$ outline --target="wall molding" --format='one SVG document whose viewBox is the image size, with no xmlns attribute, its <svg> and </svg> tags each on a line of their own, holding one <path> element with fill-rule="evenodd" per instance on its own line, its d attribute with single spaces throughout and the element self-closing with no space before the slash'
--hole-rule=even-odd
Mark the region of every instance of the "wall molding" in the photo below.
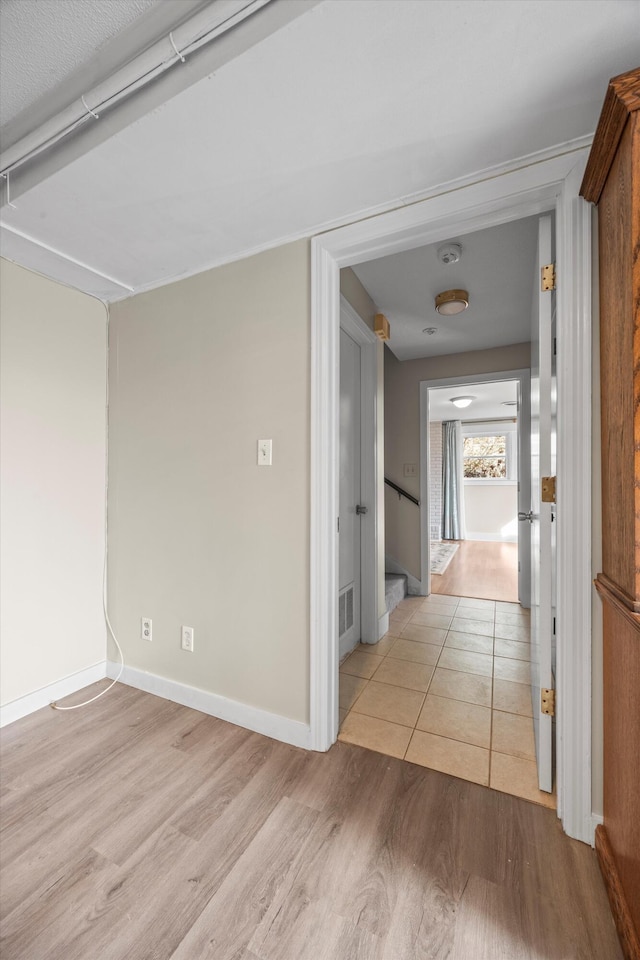
<svg viewBox="0 0 640 960">
<path fill-rule="evenodd" d="M 308 725 L 213 693 L 131 667 L 125 666 L 119 682 L 245 728 L 273 739 L 306 749 L 310 749 L 310 731 Z M 75 693 L 106 677 L 113 679 L 118 675 L 120 663 L 103 660 L 93 665 L 50 684 L 0 707 L 0 726 L 1 728 Z"/>
<path fill-rule="evenodd" d="M 60 700 L 106 677 L 106 661 L 102 660 L 93 665 L 50 684 L 0 707 L 0 727 L 10 724 L 47 706 L 52 702 Z"/>
<path fill-rule="evenodd" d="M 390 616 L 388 612 L 387 612 L 378 618 L 378 640 L 382 639 L 389 630 Z"/>
<path fill-rule="evenodd" d="M 592 417 L 592 326 L 591 303 L 592 268 L 591 207 L 578 194 L 587 159 L 586 151 L 574 164 L 562 183 L 556 206 L 557 309 L 558 313 L 557 336 L 557 463 L 558 467 L 557 518 L 557 648 L 556 681 L 558 708 L 556 722 L 556 754 L 558 793 L 558 813 L 569 836 L 593 844 L 591 785 L 592 665 L 592 582 L 591 559 L 592 537 L 591 445 Z"/>
<path fill-rule="evenodd" d="M 310 731 L 308 725 L 220 695 L 132 667 L 125 666 L 121 677 L 120 682 L 137 689 L 163 698 L 282 742 L 306 749 L 310 748 Z M 116 677 L 121 665 L 112 661 L 107 662 L 107 675 L 111 678 Z"/>
</svg>

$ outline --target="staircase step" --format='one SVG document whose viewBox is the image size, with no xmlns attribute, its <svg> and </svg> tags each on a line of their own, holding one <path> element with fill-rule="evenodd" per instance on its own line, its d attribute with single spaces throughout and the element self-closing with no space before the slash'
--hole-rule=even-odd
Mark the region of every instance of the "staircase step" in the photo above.
<svg viewBox="0 0 640 960">
<path fill-rule="evenodd" d="M 400 602 L 406 597 L 408 592 L 407 585 L 408 579 L 406 575 L 387 573 L 385 575 L 385 599 L 387 612 L 391 613 Z"/>
</svg>

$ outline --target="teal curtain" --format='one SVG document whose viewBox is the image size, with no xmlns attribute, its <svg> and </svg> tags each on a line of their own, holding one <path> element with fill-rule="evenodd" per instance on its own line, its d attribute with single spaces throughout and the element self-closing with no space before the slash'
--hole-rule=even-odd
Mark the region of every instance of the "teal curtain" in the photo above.
<svg viewBox="0 0 640 960">
<path fill-rule="evenodd" d="M 443 500 L 443 539 L 461 540 L 465 538 L 462 429 L 461 420 L 443 422 L 442 486 Z"/>
</svg>

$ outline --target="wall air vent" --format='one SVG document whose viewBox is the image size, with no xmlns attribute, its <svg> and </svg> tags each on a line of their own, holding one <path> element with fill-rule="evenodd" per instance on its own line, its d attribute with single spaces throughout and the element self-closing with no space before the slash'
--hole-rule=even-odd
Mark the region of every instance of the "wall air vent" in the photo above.
<svg viewBox="0 0 640 960">
<path fill-rule="evenodd" d="M 353 584 L 344 590 L 339 596 L 339 636 L 341 637 L 353 626 L 354 618 L 354 593 Z"/>
</svg>

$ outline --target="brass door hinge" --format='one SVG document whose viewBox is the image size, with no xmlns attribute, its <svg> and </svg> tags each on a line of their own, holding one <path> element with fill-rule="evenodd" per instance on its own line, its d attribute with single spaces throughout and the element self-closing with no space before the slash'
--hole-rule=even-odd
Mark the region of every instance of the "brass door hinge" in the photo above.
<svg viewBox="0 0 640 960">
<path fill-rule="evenodd" d="M 542 267 L 541 272 L 541 290 L 544 291 L 556 290 L 556 277 L 555 262 Z"/>
<path fill-rule="evenodd" d="M 546 688 L 541 688 L 541 713 L 552 716 L 555 716 L 555 690 Z"/>
<path fill-rule="evenodd" d="M 556 476 L 551 477 L 541 477 L 541 501 L 548 503 L 556 503 Z"/>
</svg>

